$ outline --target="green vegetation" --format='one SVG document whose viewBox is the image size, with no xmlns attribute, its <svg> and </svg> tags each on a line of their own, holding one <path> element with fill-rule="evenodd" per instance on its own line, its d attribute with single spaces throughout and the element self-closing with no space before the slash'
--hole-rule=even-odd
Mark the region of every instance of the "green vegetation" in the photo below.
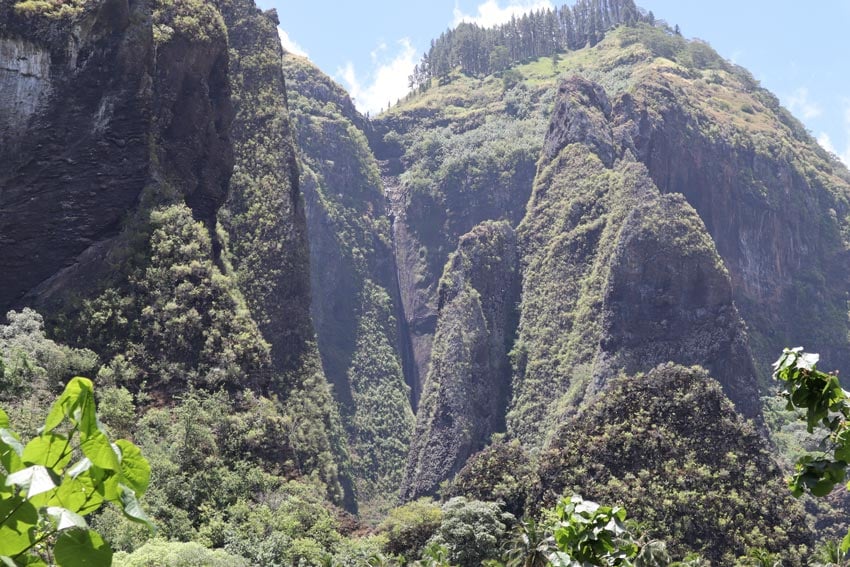
<svg viewBox="0 0 850 567">
<path fill-rule="evenodd" d="M 496 439 L 487 447 L 470 457 L 463 468 L 452 479 L 446 491 L 446 497 L 465 496 L 484 501 L 499 502 L 504 509 L 516 517 L 521 517 L 525 509 L 528 487 L 534 483 L 536 471 L 531 459 L 518 440 L 506 441 L 502 439 Z"/>
<path fill-rule="evenodd" d="M 134 270 L 125 289 L 108 288 L 94 299 L 83 301 L 79 328 L 70 331 L 75 342 L 89 346 L 110 362 L 108 371 L 115 384 L 139 393 L 143 386 L 154 388 L 163 395 L 174 395 L 190 386 L 211 389 L 244 387 L 247 375 L 257 388 L 264 385 L 257 382 L 269 366 L 269 349 L 246 308 L 232 277 L 214 263 L 212 239 L 203 224 L 194 220 L 191 210 L 181 203 L 152 211 L 149 220 L 151 233 L 141 266 Z"/>
<path fill-rule="evenodd" d="M 475 24 L 463 23 L 445 32 L 435 40 L 409 79 L 411 87 L 427 88 L 432 79 L 444 80 L 458 66 L 465 74 L 481 76 L 502 71 L 513 63 L 596 45 L 608 30 L 622 24 L 633 25 L 643 18 L 633 0 L 580 0 L 571 8 L 567 4 L 558 8 L 527 13 L 504 24 L 490 28 L 481 28 Z"/>
<path fill-rule="evenodd" d="M 661 545 L 639 545 L 625 526 L 626 510 L 620 507 L 610 507 L 602 506 L 575 495 L 568 499 L 564 498 L 556 506 L 554 512 L 555 523 L 552 537 L 557 550 L 548 555 L 552 564 L 569 566 L 578 565 L 653 565 L 669 563 L 669 558 Z"/>
<path fill-rule="evenodd" d="M 387 516 L 378 528 L 378 532 L 386 536 L 385 550 L 389 553 L 406 557 L 417 557 L 422 551 L 441 525 L 443 514 L 442 509 L 429 498 L 422 498 L 390 510 Z"/>
<path fill-rule="evenodd" d="M 152 20 L 154 40 L 156 44 L 164 44 L 179 38 L 185 41 L 203 43 L 221 42 L 226 41 L 227 31 L 221 14 L 214 4 L 200 0 L 156 0 L 153 4 Z M 30 2 L 43 0 L 26 0 Z"/>
<path fill-rule="evenodd" d="M 817 371 L 813 355 L 785 351 L 776 375 L 786 382 L 789 413 L 766 401 L 765 422 L 775 433 L 776 450 L 763 442 L 750 346 L 757 358 L 790 336 L 808 335 L 847 364 L 846 244 L 850 239 L 848 176 L 747 72 L 721 59 L 706 43 L 684 39 L 626 0 L 581 0 L 572 8 L 537 12 L 488 31 L 466 23 L 437 40 L 411 79 L 416 91 L 373 122 L 357 113 L 345 92 L 301 57 L 282 56 L 275 12 L 260 12 L 251 0 L 163 0 L 133 8 L 134 33 L 153 27 L 155 69 L 141 132 L 149 144 L 140 204 L 72 266 L 93 276 L 57 301 L 35 289 L 22 298 L 52 310 L 47 323 L 32 309 L 10 312 L 0 330 L 0 532 L 0 560 L 10 565 L 103 564 L 132 565 L 464 566 L 786 564 L 845 563 L 850 540 L 832 541 L 847 525 L 835 487 L 844 483 L 850 458 L 850 406 L 836 376 Z M 34 37 L 58 44 L 71 21 L 86 35 L 88 1 L 0 0 L 0 19 L 32 25 Z M 831 497 L 829 504 L 793 501 L 782 486 L 776 452 L 799 461 L 790 485 L 796 495 Z M 184 77 L 187 106 L 173 104 L 171 76 Z M 204 89 L 221 104 L 220 113 L 192 106 Z M 211 175 L 193 170 L 210 158 L 223 166 Z M 199 157 L 186 147 L 222 145 Z M 138 40 L 115 28 L 124 48 Z M 812 556 L 813 533 L 827 542 Z M 416 434 L 412 410 L 422 392 Z M 428 380 L 414 384 L 416 362 Z M 148 523 L 158 526 L 158 539 L 149 541 Z M 441 494 L 398 505 L 401 498 Z M 741 419 L 727 396 L 755 423 Z M 571 496 L 578 491 L 609 506 Z"/>
<path fill-rule="evenodd" d="M 56 343 L 46 337 L 43 318 L 32 309 L 25 308 L 20 312 L 11 311 L 7 315 L 8 324 L 0 325 L 0 400 L 5 401 L 21 400 L 30 397 L 38 398 L 44 405 L 48 405 L 48 398 L 64 384 L 66 380 L 76 375 L 90 374 L 98 368 L 98 359 L 94 352 L 87 349 L 75 349 Z M 29 434 L 35 428 L 27 427 L 25 433 Z"/>
<path fill-rule="evenodd" d="M 670 365 L 662 366 L 645 375 L 613 380 L 602 395 L 561 428 L 549 449 L 540 455 L 540 477 L 532 499 L 543 504 L 553 503 L 561 493 L 581 490 L 587 497 L 623 506 L 632 511 L 650 537 L 666 541 L 672 554 L 682 556 L 693 549 L 717 564 L 731 564 L 750 549 L 761 548 L 780 554 L 791 564 L 800 564 L 811 542 L 802 507 L 793 501 L 782 482 L 782 474 L 758 433 L 740 418 L 717 385 L 702 370 Z"/>
<path fill-rule="evenodd" d="M 0 410 L 0 522 L 0 562 L 14 566 L 55 564 L 60 567 L 109 566 L 112 562 L 112 550 L 98 533 L 90 529 L 86 518 L 107 503 L 117 506 L 129 520 L 145 524 L 153 530 L 153 525 L 139 504 L 139 499 L 147 490 L 151 473 L 150 466 L 136 445 L 126 440 L 111 442 L 98 422 L 92 383 L 87 378 L 74 377 L 67 385 L 50 410 L 38 435 L 25 445 L 11 429 L 8 414 Z"/>
<path fill-rule="evenodd" d="M 91 0 L 24 0 L 14 3 L 14 9 L 17 14 L 30 18 L 39 16 L 47 18 L 49 20 L 73 20 L 81 15 L 92 4 Z"/>
<path fill-rule="evenodd" d="M 271 369 L 268 391 L 278 396 L 283 406 L 283 412 L 295 425 L 299 459 L 306 473 L 317 471 L 328 488 L 328 497 L 352 511 L 357 509 L 355 490 L 352 484 L 350 459 L 338 410 L 322 368 L 310 314 L 309 254 L 303 203 L 300 192 L 293 126 L 286 107 L 286 92 L 281 65 L 282 52 L 275 20 L 259 11 L 250 0 L 221 1 L 220 7 L 229 31 L 230 82 L 236 115 L 231 128 L 235 161 L 227 201 L 217 215 L 227 235 L 229 256 L 238 288 L 243 293 L 250 313 L 270 347 Z"/>
<path fill-rule="evenodd" d="M 836 486 L 844 482 L 847 468 L 850 463 L 850 426 L 847 421 L 850 416 L 850 396 L 841 386 L 837 375 L 825 373 L 817 369 L 819 355 L 803 352 L 802 346 L 791 349 L 784 349 L 782 356 L 774 363 L 774 378 L 784 383 L 783 397 L 787 400 L 787 410 L 803 410 L 807 431 L 811 434 L 816 430 L 822 438 L 817 451 L 802 455 L 796 461 L 794 474 L 789 481 L 791 492 L 798 497 L 804 494 L 810 494 L 816 497 L 824 497 L 831 493 Z M 850 552 L 850 529 L 847 534 L 832 555 Z"/>
<path fill-rule="evenodd" d="M 432 541 L 447 549 L 450 563 L 463 567 L 474 567 L 489 559 L 497 559 L 500 555 L 501 547 L 507 532 L 507 528 L 515 522 L 513 516 L 502 512 L 498 504 L 466 499 L 460 495 L 449 500 L 443 506 L 443 519 Z"/>
<path fill-rule="evenodd" d="M 394 273 L 389 222 L 385 215 L 385 199 L 377 164 L 369 148 L 365 133 L 366 124 L 342 89 L 303 58 L 287 55 L 284 59 L 289 107 L 301 154 L 301 187 L 304 191 L 311 252 L 310 274 L 314 299 L 312 307 L 323 368 L 338 400 L 352 458 L 352 469 L 361 517 L 375 523 L 395 504 L 413 428 L 413 416 L 400 358 Z"/>
<path fill-rule="evenodd" d="M 342 548 L 345 514 L 327 501 L 327 489 L 320 476 L 322 465 L 314 460 L 303 462 L 304 448 L 315 441 L 301 436 L 297 423 L 272 400 L 256 397 L 248 392 L 238 395 L 193 391 L 184 395 L 174 407 L 147 410 L 134 429 L 134 435 L 151 464 L 151 486 L 146 497 L 146 507 L 158 525 L 160 535 L 168 541 L 191 541 L 245 560 L 248 564 L 279 565 L 297 564 L 300 557 L 306 566 L 319 564 Z M 145 535 L 114 515 L 103 514 L 97 520 L 96 527 L 117 549 L 127 552 L 126 560 L 132 563 L 152 554 L 156 544 L 144 548 Z M 213 560 L 216 556 L 190 547 L 177 547 L 162 551 L 174 554 L 175 561 L 200 556 Z M 301 475 L 301 470 L 313 470 L 313 475 Z M 322 455 L 308 454 L 308 458 L 317 459 Z"/>
<path fill-rule="evenodd" d="M 508 416 L 508 428 L 521 440 L 539 445 L 565 408 L 552 401 L 563 399 L 565 404 L 576 405 L 581 399 L 586 382 L 590 377 L 590 366 L 601 331 L 597 314 L 601 306 L 603 286 L 606 282 L 615 241 L 628 205 L 623 193 L 625 182 L 622 172 L 608 170 L 589 150 L 578 149 L 566 152 L 553 163 L 544 165 L 535 184 L 535 194 L 543 198 L 532 197 L 530 209 L 534 214 L 528 215 L 518 229 L 518 237 L 525 252 L 523 260 L 523 292 L 517 341 L 512 352 L 515 371 L 513 397 Z"/>
<path fill-rule="evenodd" d="M 250 563 L 242 558 L 229 554 L 221 550 L 211 550 L 195 542 L 168 542 L 156 540 L 147 543 L 131 554 L 124 552 L 119 552 L 115 554 L 113 561 L 114 567 L 249 567 Z"/>
<path fill-rule="evenodd" d="M 483 448 L 493 435 L 504 428 L 502 413 L 509 395 L 511 370 L 507 352 L 515 324 L 514 306 L 519 296 L 515 234 L 507 222 L 486 221 L 459 239 L 458 250 L 449 257 L 438 288 L 439 314 L 432 349 L 431 365 L 418 411 L 415 441 L 411 446 L 406 477 L 402 492 L 404 499 L 435 493 L 440 483 L 451 478 L 469 456 Z"/>
</svg>

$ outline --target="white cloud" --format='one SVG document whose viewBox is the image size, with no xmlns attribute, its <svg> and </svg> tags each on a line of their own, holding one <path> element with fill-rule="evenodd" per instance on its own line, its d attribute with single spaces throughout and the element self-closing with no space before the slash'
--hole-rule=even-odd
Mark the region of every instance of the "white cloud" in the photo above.
<svg viewBox="0 0 850 567">
<path fill-rule="evenodd" d="M 415 50 L 409 39 L 405 38 L 397 42 L 397 51 L 392 55 L 388 46 L 382 42 L 371 54 L 374 68 L 365 76 L 358 76 L 353 64 L 349 61 L 344 67 L 337 70 L 337 76 L 345 83 L 358 110 L 374 114 L 387 107 L 388 103 L 395 104 L 398 99 L 402 98 L 409 92 L 408 79 L 418 61 Z"/>
<path fill-rule="evenodd" d="M 305 57 L 309 57 L 308 53 L 301 46 L 291 39 L 286 31 L 279 27 L 277 29 L 283 49 L 288 52 L 297 55 Z"/>
<path fill-rule="evenodd" d="M 370 56 L 373 63 L 377 63 L 379 56 L 383 53 L 387 51 L 388 47 L 385 41 L 381 41 L 379 45 L 375 49 L 370 52 Z"/>
<path fill-rule="evenodd" d="M 800 114 L 803 120 L 809 120 L 817 117 L 822 114 L 822 108 L 816 103 L 809 100 L 809 93 L 807 87 L 800 87 L 796 91 L 787 97 L 787 106 L 790 111 L 796 114 Z"/>
<path fill-rule="evenodd" d="M 838 156 L 844 164 L 850 167 L 850 99 L 845 99 L 844 104 L 844 126 L 845 148 L 842 153 L 837 149 L 830 136 L 825 132 L 820 133 L 817 140 L 822 147 L 828 151 Z"/>
<path fill-rule="evenodd" d="M 518 17 L 527 12 L 549 9 L 554 9 L 554 4 L 548 0 L 508 0 L 506 7 L 500 7 L 498 0 L 487 0 L 476 7 L 476 15 L 464 14 L 456 3 L 453 13 L 454 18 L 452 26 L 456 26 L 462 22 L 474 23 L 483 27 L 491 27 L 509 21 L 513 15 Z"/>
<path fill-rule="evenodd" d="M 741 59 L 744 54 L 744 50 L 735 50 L 731 55 L 729 59 L 729 61 L 733 64 L 737 64 L 737 62 Z"/>
</svg>

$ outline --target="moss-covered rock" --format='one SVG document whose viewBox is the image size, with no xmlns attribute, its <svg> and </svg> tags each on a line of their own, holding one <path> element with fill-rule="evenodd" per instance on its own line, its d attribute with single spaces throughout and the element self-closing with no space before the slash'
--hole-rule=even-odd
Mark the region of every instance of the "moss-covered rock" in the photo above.
<svg viewBox="0 0 850 567">
<path fill-rule="evenodd" d="M 562 494 L 579 493 L 590 499 L 626 507 L 651 537 L 666 541 L 674 556 L 696 550 L 716 564 L 732 564 L 750 548 L 762 548 L 781 553 L 789 564 L 801 565 L 813 540 L 801 504 L 792 498 L 783 480 L 783 475 L 761 435 L 740 417 L 719 386 L 703 369 L 664 364 L 644 375 L 618 377 L 557 432 L 551 447 L 540 455 L 540 478 L 531 494 L 535 506 L 552 506 Z"/>
<path fill-rule="evenodd" d="M 470 456 L 488 443 L 492 434 L 504 430 L 504 412 L 509 394 L 511 369 L 507 353 L 513 338 L 516 317 L 515 306 L 519 296 L 516 240 L 514 231 L 506 221 L 488 221 L 479 225 L 461 238 L 457 250 L 448 261 L 439 286 L 439 312 L 432 353 L 432 362 L 417 416 L 417 425 L 401 496 L 406 499 L 435 494 L 441 482 L 454 476 Z"/>
<path fill-rule="evenodd" d="M 400 310 L 386 201 L 377 163 L 367 144 L 368 122 L 355 109 L 346 92 L 304 58 L 287 54 L 283 57 L 288 89 L 287 94 L 299 147 L 302 167 L 301 186 L 304 192 L 310 248 L 310 276 L 314 300 L 312 306 L 322 364 L 339 402 L 351 452 L 356 489 L 363 516 L 376 521 L 395 502 L 413 429 L 413 413 L 403 369 L 406 337 L 400 330 Z"/>
</svg>

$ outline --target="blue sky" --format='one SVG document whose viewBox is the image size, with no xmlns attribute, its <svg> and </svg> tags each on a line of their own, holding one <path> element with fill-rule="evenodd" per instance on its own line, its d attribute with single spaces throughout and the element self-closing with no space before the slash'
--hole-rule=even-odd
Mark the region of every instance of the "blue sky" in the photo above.
<svg viewBox="0 0 850 567">
<path fill-rule="evenodd" d="M 818 0 L 808 3 L 785 0 L 638 0 L 638 4 L 672 25 L 679 24 L 685 37 L 705 39 L 723 56 L 747 68 L 793 112 L 825 146 L 850 164 L 850 0 Z M 491 25 L 529 9 L 563 4 L 563 0 L 381 0 L 361 0 L 357 2 L 309 2 L 290 0 L 257 0 L 262 8 L 276 8 L 280 17 L 284 45 L 291 51 L 305 53 L 315 64 L 349 90 L 360 110 L 376 113 L 390 101 L 394 102 L 406 92 L 407 76 L 435 36 L 463 19 Z"/>
</svg>

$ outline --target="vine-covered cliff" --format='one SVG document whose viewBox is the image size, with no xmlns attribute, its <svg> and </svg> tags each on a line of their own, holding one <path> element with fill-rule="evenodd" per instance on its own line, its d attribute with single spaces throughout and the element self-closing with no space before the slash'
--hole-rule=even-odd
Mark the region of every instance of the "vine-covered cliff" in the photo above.
<svg viewBox="0 0 850 567">
<path fill-rule="evenodd" d="M 273 398 L 270 412 L 287 424 L 281 439 L 253 453 L 260 464 L 291 476 L 314 475 L 327 489 L 327 497 L 356 511 L 346 445 L 337 408 L 321 366 L 310 315 L 310 279 L 303 199 L 299 190 L 295 143 L 287 112 L 276 14 L 259 12 L 252 2 L 91 1 L 64 4 L 4 2 L 0 19 L 3 65 L 2 88 L 11 100 L 2 110 L 3 164 L 0 180 L 2 310 L 32 306 L 43 312 L 55 337 L 96 352 L 109 381 L 133 394 L 142 412 L 152 403 L 178 406 L 189 391 L 227 391 L 235 414 L 254 411 L 244 395 Z"/>
<path fill-rule="evenodd" d="M 652 537 L 664 538 L 677 558 L 692 549 L 723 565 L 758 547 L 781 554 L 791 565 L 806 563 L 814 525 L 837 524 L 822 505 L 813 521 L 781 491 L 782 467 L 764 437 L 774 435 L 785 452 L 799 451 L 801 442 L 772 402 L 769 364 L 784 345 L 803 344 L 840 370 L 850 370 L 850 175 L 747 71 L 722 59 L 705 43 L 686 39 L 629 1 L 580 0 L 575 7 L 526 17 L 489 31 L 467 23 L 437 39 L 411 78 L 414 89 L 404 100 L 372 120 L 358 112 L 347 93 L 306 59 L 283 51 L 277 12 L 259 10 L 252 0 L 0 0 L 0 305 L 9 322 L 0 326 L 0 398 L 25 432 L 62 382 L 78 371 L 92 376 L 100 393 L 103 427 L 133 437 L 152 462 L 152 483 L 145 503 L 167 540 L 193 540 L 254 564 L 366 564 L 380 552 L 419 555 L 428 541 L 474 564 L 464 522 L 485 517 L 499 547 L 516 515 L 535 514 L 569 490 L 628 507 Z M 108 510 L 91 521 L 118 548 L 131 553 L 145 537 Z M 524 44 L 521 30 L 548 26 L 553 34 Z M 460 497 L 441 507 L 419 497 Z"/>
<path fill-rule="evenodd" d="M 644 372 L 665 361 L 702 365 L 718 381 L 743 415 L 761 422 L 760 395 L 768 390 L 769 362 L 782 347 L 793 342 L 826 353 L 842 368 L 848 329 L 845 277 L 848 175 L 746 71 L 727 62 L 701 41 L 688 41 L 662 27 L 639 23 L 614 29 L 594 46 L 518 65 L 482 78 L 455 73 L 432 83 L 378 118 L 375 151 L 395 164 L 385 176 L 396 211 L 395 231 L 402 297 L 423 389 L 427 392 L 429 371 L 449 364 L 444 350 L 431 351 L 434 330 L 462 325 L 460 318 L 440 309 L 437 282 L 451 251 L 482 218 L 503 219 L 516 229 L 521 291 L 516 341 L 508 346 L 513 374 L 509 401 L 504 408 L 507 434 L 534 446 L 544 446 L 556 429 L 619 372 Z M 446 423 L 466 417 L 448 399 L 439 408 L 420 413 L 409 466 L 418 467 L 418 449 L 432 442 L 431 416 L 444 412 Z M 440 478 L 408 494 L 433 493 Z M 471 351 L 462 363 L 474 363 Z"/>
<path fill-rule="evenodd" d="M 310 250 L 310 275 L 313 295 L 312 310 L 324 371 L 333 386 L 349 441 L 357 495 L 365 516 L 375 518 L 395 504 L 413 428 L 413 411 L 403 369 L 409 352 L 408 338 L 397 317 L 402 314 L 399 303 L 395 265 L 384 191 L 377 163 L 366 141 L 371 126 L 357 111 L 345 91 L 304 58 L 287 54 L 282 62 L 288 88 L 287 94 L 301 158 L 301 185 L 305 198 Z"/>
</svg>

